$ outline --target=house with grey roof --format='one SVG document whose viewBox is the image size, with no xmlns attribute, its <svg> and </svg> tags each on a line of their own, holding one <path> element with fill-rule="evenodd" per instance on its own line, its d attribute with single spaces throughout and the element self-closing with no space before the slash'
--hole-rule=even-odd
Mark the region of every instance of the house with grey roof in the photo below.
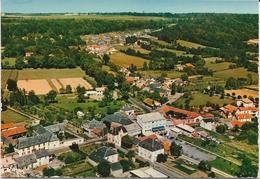
<svg viewBox="0 0 260 179">
<path fill-rule="evenodd" d="M 144 140 L 139 143 L 138 150 L 138 155 L 143 158 L 152 162 L 155 162 L 157 160 L 157 156 L 160 154 L 164 154 L 164 149 L 163 145 L 154 139 L 149 138 L 145 140 Z"/>
<path fill-rule="evenodd" d="M 121 166 L 120 162 L 115 162 L 117 163 L 112 163 L 111 166 L 111 175 L 113 175 L 115 177 L 122 177 L 123 169 L 122 164 Z"/>
<path fill-rule="evenodd" d="M 107 161 L 111 163 L 115 163 L 118 162 L 118 154 L 116 150 L 111 147 L 103 146 L 99 148 L 92 152 L 88 157 L 88 159 L 89 163 L 93 165 L 93 166 L 97 166 L 100 162 L 105 161 Z"/>
<path fill-rule="evenodd" d="M 126 135 L 127 135 L 127 129 L 126 131 L 125 127 L 121 126 L 115 126 L 117 127 L 112 127 L 112 129 L 108 132 L 107 137 L 108 144 L 109 143 L 115 144 L 115 146 L 120 147 L 121 147 L 122 137 Z"/>
<path fill-rule="evenodd" d="M 129 118 L 127 115 L 122 112 L 117 112 L 119 113 L 113 113 L 115 114 L 108 115 L 101 120 L 105 123 L 107 123 L 111 124 L 112 122 L 117 124 L 120 125 L 128 125 L 132 123 L 133 123 Z"/>
<path fill-rule="evenodd" d="M 60 146 L 60 142 L 56 134 L 51 131 L 53 130 L 42 126 L 39 126 L 35 132 L 34 136 L 28 137 L 17 138 L 17 143 L 15 147 L 15 152 L 17 152 L 19 156 L 23 156 L 26 155 L 31 154 L 36 151 L 39 150 L 49 149 L 53 149 Z"/>
<path fill-rule="evenodd" d="M 14 159 L 15 160 L 17 164 L 17 168 L 20 169 L 30 169 L 37 168 L 37 167 L 49 164 L 49 157 L 50 155 L 48 151 L 46 150 L 39 150 L 41 151 L 36 151 L 36 152 L 31 154 L 22 156 Z"/>
<path fill-rule="evenodd" d="M 88 121 L 81 126 L 83 129 L 84 134 L 85 134 L 89 137 L 93 137 L 101 135 L 105 135 L 106 132 L 105 128 L 106 130 L 106 126 L 102 121 L 98 121 L 95 119 L 90 120 L 92 121 Z"/>
</svg>

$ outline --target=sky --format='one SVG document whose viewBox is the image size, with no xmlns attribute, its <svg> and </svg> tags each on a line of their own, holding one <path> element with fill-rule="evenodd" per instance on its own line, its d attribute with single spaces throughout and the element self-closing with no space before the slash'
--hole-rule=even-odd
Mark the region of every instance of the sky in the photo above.
<svg viewBox="0 0 260 179">
<path fill-rule="evenodd" d="M 74 13 L 103 12 L 161 12 L 182 13 L 203 12 L 226 13 L 258 13 L 258 0 L 1 0 L 2 4 L 2 12 L 23 13 L 67 13 L 65 12 Z"/>
</svg>

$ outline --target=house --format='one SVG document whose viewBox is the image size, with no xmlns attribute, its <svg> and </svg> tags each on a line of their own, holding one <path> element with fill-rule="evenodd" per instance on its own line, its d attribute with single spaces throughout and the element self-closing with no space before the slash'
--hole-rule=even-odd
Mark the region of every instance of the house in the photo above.
<svg viewBox="0 0 260 179">
<path fill-rule="evenodd" d="M 110 163 L 111 171 L 111 175 L 115 177 L 122 177 L 123 172 L 123 168 L 121 164 L 119 163 L 121 162 L 116 162 L 111 164 Z"/>
<path fill-rule="evenodd" d="M 212 119 L 205 118 L 201 120 L 200 123 L 200 127 L 204 128 L 205 129 L 210 131 L 214 131 L 215 132 L 216 131 L 217 123 Z"/>
<path fill-rule="evenodd" d="M 161 103 L 157 101 L 150 98 L 145 98 L 147 99 L 143 99 L 145 100 L 143 101 L 145 105 L 146 105 L 154 109 L 154 108 L 162 106 L 161 105 Z"/>
<path fill-rule="evenodd" d="M 86 91 L 84 95 L 85 97 L 89 97 L 90 99 L 99 100 L 99 101 L 103 99 L 104 97 L 104 93 L 106 89 L 105 87 L 98 87 L 100 88 L 96 88 L 95 90 L 90 91 Z"/>
<path fill-rule="evenodd" d="M 19 155 L 20 156 L 28 155 L 33 153 L 38 150 L 42 150 L 47 149 L 45 150 L 52 149 L 53 149 L 60 146 L 60 142 L 57 136 L 57 135 L 43 127 L 44 126 L 39 126 L 36 132 L 35 131 L 36 135 L 29 137 L 25 137 L 19 138 L 17 139 L 17 143 L 15 147 L 15 153 L 16 151 Z"/>
<path fill-rule="evenodd" d="M 195 112 L 190 111 L 174 107 L 166 105 L 164 106 L 158 110 L 161 113 L 168 119 L 171 119 L 174 125 L 183 124 L 184 124 L 192 126 L 199 125 L 200 120 L 204 117 L 200 116 L 202 115 Z"/>
<path fill-rule="evenodd" d="M 176 127 L 174 127 L 170 128 L 170 130 L 168 131 L 168 135 L 171 139 L 172 137 L 176 138 L 179 137 L 177 136 L 182 134 L 182 133 L 181 129 L 180 129 Z"/>
<path fill-rule="evenodd" d="M 155 132 L 164 131 L 165 129 L 166 124 L 166 120 L 163 115 L 158 112 L 154 112 L 145 114 L 141 115 L 138 115 L 137 118 L 137 122 L 140 126 L 142 129 L 142 133 L 145 134 L 147 132 Z"/>
<path fill-rule="evenodd" d="M 220 111 L 221 109 L 223 116 L 224 114 L 227 118 L 231 118 L 235 117 L 233 116 L 235 112 L 236 112 L 238 108 L 237 107 L 230 104 L 229 104 L 225 106 L 220 108 Z"/>
<path fill-rule="evenodd" d="M 120 125 L 128 125 L 133 123 L 129 118 L 124 112 L 119 112 L 109 115 L 105 116 L 102 120 L 103 122 L 111 125 L 111 123 L 114 123 Z"/>
<path fill-rule="evenodd" d="M 253 114 L 245 113 L 240 113 L 235 115 L 237 120 L 241 122 L 251 121 L 253 116 L 251 115 Z"/>
<path fill-rule="evenodd" d="M 234 120 L 236 121 L 232 121 L 227 123 L 228 129 L 231 129 L 237 126 L 238 127 L 242 127 L 243 126 L 245 122 L 240 122 L 242 121 Z"/>
<path fill-rule="evenodd" d="M 88 121 L 82 125 L 83 131 L 83 133 L 90 137 L 99 136 L 99 137 L 104 135 L 105 133 L 105 131 L 104 131 L 106 127 L 104 123 L 102 121 L 98 121 L 95 119 L 90 120 L 92 121 Z"/>
<path fill-rule="evenodd" d="M 141 134 L 142 130 L 142 129 L 137 122 L 133 122 L 133 123 L 128 125 L 124 125 L 125 128 L 129 136 L 137 136 Z"/>
<path fill-rule="evenodd" d="M 149 166 L 150 167 L 145 167 L 137 169 L 130 171 L 130 177 L 133 178 L 167 178 L 169 177 L 164 174 L 160 172 Z"/>
<path fill-rule="evenodd" d="M 92 152 L 88 157 L 88 159 L 89 163 L 93 165 L 93 166 L 97 166 L 99 163 L 103 161 L 107 161 L 111 163 L 115 163 L 118 162 L 118 156 L 119 156 L 117 152 L 117 151 L 110 147 L 104 146 L 101 147 Z"/>
<path fill-rule="evenodd" d="M 126 131 L 125 127 L 121 126 L 116 126 L 118 127 L 112 127 L 112 129 L 108 132 L 107 137 L 107 142 L 110 143 L 115 144 L 115 146 L 120 147 L 121 147 L 122 137 L 126 135 L 127 135 L 127 131 Z"/>
<path fill-rule="evenodd" d="M 258 119 L 259 115 L 259 112 L 257 107 L 253 106 L 248 106 L 250 107 L 239 107 L 235 113 L 235 115 L 242 114 L 251 114 L 253 118 L 254 117 L 257 117 Z"/>
<path fill-rule="evenodd" d="M 186 63 L 185 66 L 185 67 L 190 68 L 195 68 L 195 66 L 194 65 L 190 63 Z"/>
<path fill-rule="evenodd" d="M 80 111 L 76 111 L 78 112 L 76 113 L 78 117 L 79 118 L 83 118 L 85 116 L 84 112 Z"/>
<path fill-rule="evenodd" d="M 31 154 L 22 156 L 14 159 L 15 160 L 17 164 L 17 168 L 20 169 L 24 169 L 22 170 L 28 169 L 32 169 L 36 168 L 40 166 L 47 165 L 49 164 L 49 157 L 50 155 L 48 151 L 46 150 L 39 150 L 41 151 L 36 151 L 36 152 Z"/>
<path fill-rule="evenodd" d="M 253 102 L 249 99 L 247 98 L 242 98 L 244 99 L 237 100 L 237 106 L 242 107 L 254 107 L 255 106 Z"/>
<path fill-rule="evenodd" d="M 138 146 L 138 155 L 143 158 L 152 162 L 155 162 L 157 160 L 157 156 L 160 154 L 164 154 L 164 149 L 162 144 L 153 139 L 150 139 L 150 138 L 140 142 Z"/>
<path fill-rule="evenodd" d="M 125 107 L 124 105 L 120 111 L 124 112 L 127 116 L 131 117 L 135 117 L 135 111 L 134 107 L 129 105 L 125 105 Z"/>
<path fill-rule="evenodd" d="M 33 52 L 25 52 L 25 57 L 31 57 L 33 54 Z"/>
<path fill-rule="evenodd" d="M 176 125 L 177 128 L 181 130 L 182 135 L 187 135 L 185 136 L 192 137 L 195 133 L 195 129 L 192 127 L 188 125 L 182 124 L 178 124 L 180 125 Z"/>
<path fill-rule="evenodd" d="M 2 138 L 4 143 L 8 143 L 6 144 L 12 143 L 14 144 L 19 137 L 22 137 L 26 135 L 27 131 L 27 129 L 26 128 L 22 126 L 18 127 L 14 126 L 13 123 L 7 123 L 9 124 L 5 124 L 1 125 L 1 138 Z"/>
<path fill-rule="evenodd" d="M 177 64 L 175 68 L 177 69 L 175 70 L 182 71 L 183 71 L 185 66 L 181 64 Z"/>
<path fill-rule="evenodd" d="M 2 174 L 11 173 L 15 173 L 17 170 L 17 164 L 15 160 L 14 159 L 16 156 L 17 158 L 17 153 L 9 153 L 11 154 L 7 154 L 2 157 L 1 158 L 0 172 L 2 177 L 5 176 Z"/>
</svg>

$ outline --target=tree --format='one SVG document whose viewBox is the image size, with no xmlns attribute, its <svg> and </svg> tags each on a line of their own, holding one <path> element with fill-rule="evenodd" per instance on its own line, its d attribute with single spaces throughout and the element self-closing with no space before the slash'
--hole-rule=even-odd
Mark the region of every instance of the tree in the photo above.
<svg viewBox="0 0 260 179">
<path fill-rule="evenodd" d="M 245 157 L 243 157 L 242 164 L 240 168 L 240 170 L 238 174 L 239 177 L 256 177 L 257 175 L 257 167 L 253 165 L 252 164 L 251 160 L 249 158 Z"/>
<path fill-rule="evenodd" d="M 52 168 L 44 168 L 43 171 L 43 176 L 49 177 L 54 176 L 61 176 L 62 174 L 62 170 L 60 169 L 56 169 L 56 170 Z"/>
<path fill-rule="evenodd" d="M 128 148 L 128 149 L 132 148 L 133 142 L 132 138 L 128 135 L 126 135 L 122 137 L 121 147 L 122 146 L 124 148 Z"/>
<path fill-rule="evenodd" d="M 65 90 L 67 94 L 68 93 L 72 93 L 72 89 L 71 85 L 67 85 Z"/>
<path fill-rule="evenodd" d="M 17 82 L 16 81 L 12 79 L 8 79 L 7 82 L 7 88 L 9 91 L 13 91 L 17 90 Z"/>
<path fill-rule="evenodd" d="M 226 130 L 226 126 L 224 125 L 218 125 L 216 128 L 216 132 L 221 133 L 219 134 L 224 134 Z"/>
<path fill-rule="evenodd" d="M 188 81 L 188 75 L 186 74 L 185 74 L 181 75 L 182 82 L 183 81 Z"/>
<path fill-rule="evenodd" d="M 210 172 L 208 175 L 209 178 L 215 178 L 216 176 L 214 172 Z"/>
<path fill-rule="evenodd" d="M 40 103 L 41 102 L 39 97 L 37 95 L 36 96 L 34 91 L 30 91 L 28 94 L 28 103 L 32 105 L 35 105 Z"/>
<path fill-rule="evenodd" d="M 182 146 L 179 145 L 174 142 L 172 142 L 170 147 L 170 151 L 171 155 L 175 156 L 173 157 L 178 157 L 182 155 L 183 149 L 182 151 Z"/>
<path fill-rule="evenodd" d="M 210 171 L 211 170 L 211 166 L 209 162 L 207 161 L 203 161 L 205 160 L 201 161 L 200 162 L 198 165 L 198 169 L 204 171 Z"/>
<path fill-rule="evenodd" d="M 177 90 L 176 84 L 174 82 L 171 86 L 171 94 L 174 95 L 176 94 Z"/>
<path fill-rule="evenodd" d="M 123 172 L 125 172 L 130 170 L 130 162 L 127 160 L 121 160 L 120 162 L 121 166 L 122 164 Z"/>
<path fill-rule="evenodd" d="M 157 162 L 161 163 L 165 163 L 166 162 L 168 157 L 167 154 L 161 154 L 157 155 Z"/>
<path fill-rule="evenodd" d="M 75 152 L 79 152 L 80 151 L 79 148 L 78 144 L 74 143 L 70 146 L 69 146 L 72 151 Z"/>
<path fill-rule="evenodd" d="M 5 148 L 5 152 L 8 153 L 13 153 L 14 152 L 14 148 L 12 144 L 9 144 L 9 146 Z"/>
<path fill-rule="evenodd" d="M 103 57 L 103 63 L 106 65 L 109 63 L 110 59 L 109 55 L 105 54 Z"/>
<path fill-rule="evenodd" d="M 131 158 L 135 157 L 135 152 L 133 150 L 129 150 L 127 154 L 126 155 L 129 159 L 133 159 Z"/>
<path fill-rule="evenodd" d="M 47 101 L 52 102 L 54 102 L 57 95 L 57 92 L 53 90 L 51 90 L 51 91 L 47 93 L 46 97 Z"/>
<path fill-rule="evenodd" d="M 137 41 L 137 37 L 135 36 L 129 36 L 127 37 L 126 38 L 126 43 L 128 44 L 132 44 L 136 42 Z"/>
<path fill-rule="evenodd" d="M 111 167 L 108 161 L 103 161 L 99 163 L 97 167 L 97 171 L 100 176 L 103 177 L 109 177 L 111 172 L 111 170 L 110 172 Z"/>
</svg>

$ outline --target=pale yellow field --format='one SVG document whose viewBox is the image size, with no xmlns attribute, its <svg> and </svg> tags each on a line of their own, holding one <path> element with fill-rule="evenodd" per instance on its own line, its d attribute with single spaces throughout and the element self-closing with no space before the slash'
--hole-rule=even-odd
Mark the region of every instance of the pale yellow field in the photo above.
<svg viewBox="0 0 260 179">
<path fill-rule="evenodd" d="M 48 92 L 52 90 L 52 88 L 46 79 L 40 79 L 38 80 L 20 80 L 17 82 L 18 88 L 23 89 L 28 93 L 28 92 L 32 91 L 36 92 L 34 93 L 38 95 L 43 95 L 48 93 Z"/>
<path fill-rule="evenodd" d="M 72 87 L 72 91 L 75 92 L 77 87 L 79 86 L 84 87 L 85 87 L 86 90 L 93 89 L 93 88 L 87 81 L 82 78 L 60 78 L 62 79 L 58 79 L 64 88 L 66 88 L 67 85 L 70 85 Z"/>
<path fill-rule="evenodd" d="M 248 98 L 250 96 L 254 98 L 258 97 L 258 91 L 247 89 L 239 89 L 237 90 L 226 90 L 224 91 L 226 95 L 227 94 L 229 93 L 231 96 L 233 92 L 234 93 L 235 93 L 236 96 L 240 95 L 242 97 L 245 95 L 247 95 Z"/>
<path fill-rule="evenodd" d="M 123 53 L 116 53 L 111 55 L 110 54 L 110 58 L 111 62 L 122 67 L 128 67 L 132 64 L 138 67 L 142 67 L 145 61 L 146 62 L 148 63 L 149 61 L 145 59 L 138 57 L 127 55 Z"/>
<path fill-rule="evenodd" d="M 192 48 L 205 48 L 206 46 L 200 44 L 187 41 L 183 40 L 177 40 L 177 44 L 178 44 L 185 47 Z"/>
</svg>

